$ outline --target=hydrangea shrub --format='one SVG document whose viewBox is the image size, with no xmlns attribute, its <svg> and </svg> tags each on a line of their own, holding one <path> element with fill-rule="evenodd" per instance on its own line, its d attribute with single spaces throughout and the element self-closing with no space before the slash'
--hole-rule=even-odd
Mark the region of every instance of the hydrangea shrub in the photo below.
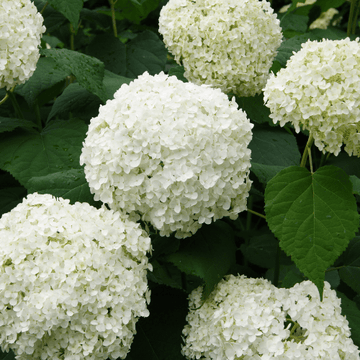
<svg viewBox="0 0 360 360">
<path fill-rule="evenodd" d="M 276 75 L 272 74 L 264 89 L 264 102 L 271 112 L 270 116 L 274 123 L 279 123 L 281 127 L 288 123 L 292 124 L 298 133 L 301 129 L 308 130 L 313 137 L 315 144 L 320 151 L 332 153 L 338 155 L 344 143 L 344 150 L 350 155 L 360 156 L 360 95 L 358 88 L 360 73 L 360 46 L 359 39 L 352 41 L 347 38 L 342 40 L 336 40 L 308 41 L 302 44 L 301 50 L 293 55 L 288 61 L 285 68 L 281 69 Z"/>
<path fill-rule="evenodd" d="M 46 29 L 43 25 L 43 17 L 38 11 L 33 2 L 29 0 L 1 0 L 0 6 L 0 88 L 10 89 L 15 85 L 23 83 L 30 78 L 36 69 L 36 65 L 40 56 L 39 52 L 39 48 L 41 37 Z"/>
<path fill-rule="evenodd" d="M 329 283 L 325 281 L 324 298 L 320 301 L 318 290 L 312 282 L 306 281 L 297 284 L 290 289 L 276 288 L 268 280 L 248 278 L 243 275 L 239 276 L 229 275 L 219 283 L 207 300 L 203 304 L 201 299 L 202 287 L 196 289 L 189 295 L 189 306 L 190 310 L 187 316 L 187 324 L 183 330 L 184 341 L 182 352 L 187 359 L 242 360 L 262 359 L 292 360 L 296 359 L 319 360 L 335 359 L 340 360 L 360 360 L 358 349 L 350 338 L 350 330 L 346 318 L 341 315 L 341 300 L 336 296 L 336 292 L 330 289 Z"/>
<path fill-rule="evenodd" d="M 232 0 L 170 0 L 161 10 L 159 21 L 159 31 L 162 35 L 165 45 L 174 56 L 177 63 L 182 64 L 185 69 L 184 76 L 190 81 L 196 84 L 207 84 L 219 88 L 226 93 L 232 92 L 239 96 L 253 96 L 260 93 L 268 78 L 271 65 L 282 40 L 280 23 L 267 1 L 251 0 L 236 1 Z"/>
<path fill-rule="evenodd" d="M 136 330 L 135 325 L 139 317 L 146 317 L 150 314 L 147 309 L 149 294 L 147 283 L 147 270 L 151 270 L 151 266 L 148 262 L 147 253 L 151 249 L 150 239 L 140 227 L 125 216 L 103 208 L 98 210 L 86 203 L 69 204 L 69 200 L 57 199 L 49 195 L 35 194 L 30 195 L 20 204 L 8 213 L 4 214 L 0 220 L 0 342 L 3 351 L 13 350 L 18 360 L 33 358 L 46 360 L 83 359 L 93 360 L 125 358 L 130 348 Z"/>
<path fill-rule="evenodd" d="M 251 184 L 249 179 L 250 159 L 251 152 L 248 145 L 252 137 L 252 125 L 243 111 L 239 110 L 235 101 L 229 101 L 227 96 L 218 89 L 182 82 L 173 76 L 169 77 L 163 73 L 153 76 L 146 73 L 127 85 L 123 85 L 114 95 L 114 99 L 100 107 L 99 115 L 91 120 L 80 158 L 81 163 L 85 165 L 86 178 L 96 199 L 108 204 L 112 209 L 125 211 L 135 219 L 140 218 L 160 231 L 160 235 L 167 236 L 174 232 L 177 237 L 182 238 L 195 233 L 203 223 L 208 224 L 225 216 L 236 218 L 238 213 L 246 209 L 246 203 Z"/>
</svg>

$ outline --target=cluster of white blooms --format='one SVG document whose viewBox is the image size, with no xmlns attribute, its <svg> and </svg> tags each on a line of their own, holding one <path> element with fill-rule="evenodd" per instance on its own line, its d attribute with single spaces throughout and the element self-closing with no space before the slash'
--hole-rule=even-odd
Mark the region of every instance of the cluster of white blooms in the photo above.
<svg viewBox="0 0 360 360">
<path fill-rule="evenodd" d="M 189 299 L 190 310 L 187 316 L 187 324 L 183 330 L 184 342 L 182 349 L 183 354 L 187 359 L 246 360 L 267 360 L 271 359 L 284 360 L 304 359 L 309 360 L 360 360 L 359 351 L 350 338 L 350 332 L 347 320 L 341 315 L 340 300 L 327 282 L 325 282 L 323 301 L 321 303 L 316 285 L 309 281 L 305 281 L 289 289 L 278 289 L 265 279 L 251 279 L 244 276 L 236 276 L 230 275 L 220 282 L 203 304 L 201 300 L 202 288 L 198 288 L 191 293 Z"/>
<path fill-rule="evenodd" d="M 153 76 L 145 73 L 128 85 L 123 85 L 114 95 L 114 99 L 101 106 L 97 117 L 92 119 L 83 146 L 80 163 L 85 165 L 86 178 L 96 199 L 108 204 L 114 210 L 122 210 L 130 214 L 133 220 L 141 219 L 160 231 L 162 236 L 175 232 L 179 239 L 195 233 L 203 223 L 209 223 L 225 216 L 236 218 L 238 213 L 246 209 L 246 203 L 251 184 L 249 178 L 250 158 L 251 152 L 248 145 L 252 137 L 252 125 L 243 111 L 239 110 L 235 101 L 229 101 L 227 96 L 218 89 L 182 82 L 173 76 L 169 77 L 163 73 Z"/>
<path fill-rule="evenodd" d="M 69 204 L 68 200 L 54 198 L 50 195 L 40 195 L 35 193 L 29 196 L 20 204 L 0 219 L 0 344 L 3 351 L 13 350 L 18 360 L 36 359 L 49 360 L 92 360 L 125 358 L 131 345 L 135 331 L 135 325 L 139 317 L 148 317 L 147 304 L 149 300 L 149 292 L 147 284 L 147 270 L 152 270 L 146 255 L 151 247 L 150 238 L 137 224 L 127 219 L 125 215 L 103 208 L 98 210 L 86 203 Z"/>
<path fill-rule="evenodd" d="M 286 67 L 280 70 L 276 75 L 272 74 L 264 89 L 264 103 L 270 108 L 272 121 L 283 126 L 289 121 L 298 133 L 301 128 L 309 131 L 320 151 L 325 151 L 338 155 L 344 143 L 345 151 L 350 155 L 360 156 L 360 94 L 359 90 L 360 72 L 360 48 L 359 39 L 352 41 L 348 38 L 342 40 L 336 40 L 308 41 L 302 45 L 301 51 L 293 54 L 288 61 Z"/>
<path fill-rule="evenodd" d="M 185 70 L 184 76 L 190 81 L 197 84 L 207 84 L 219 88 L 226 93 L 232 92 L 239 96 L 252 96 L 260 93 L 269 76 L 269 70 L 282 40 L 280 23 L 269 4 L 266 0 L 170 0 L 161 10 L 159 21 L 159 31 L 162 35 L 165 45 L 174 56 L 176 61 L 184 66 Z"/>
<path fill-rule="evenodd" d="M 15 85 L 23 83 L 31 77 L 35 70 L 39 57 L 39 48 L 41 37 L 46 29 L 43 25 L 43 17 L 37 10 L 33 2 L 29 0 L 1 0 L 0 7 L 0 88 L 6 87 L 8 90 Z"/>
<path fill-rule="evenodd" d="M 326 11 L 321 13 L 319 17 L 314 21 L 310 24 L 309 28 L 312 29 L 327 29 L 327 28 L 330 24 L 334 16 L 340 12 L 335 8 L 331 8 Z M 315 0 L 305 0 L 305 2 L 298 2 L 295 7 L 300 7 L 313 4 L 317 1 Z M 279 13 L 283 13 L 285 12 L 290 8 L 291 4 L 282 7 L 279 11 Z"/>
</svg>

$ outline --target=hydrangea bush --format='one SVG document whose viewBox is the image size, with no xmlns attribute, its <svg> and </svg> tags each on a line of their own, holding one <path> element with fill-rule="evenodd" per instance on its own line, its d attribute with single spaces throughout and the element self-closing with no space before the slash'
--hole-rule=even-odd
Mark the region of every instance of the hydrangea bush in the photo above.
<svg viewBox="0 0 360 360">
<path fill-rule="evenodd" d="M 338 155 L 344 143 L 344 150 L 350 155 L 360 156 L 360 95 L 358 91 L 358 81 L 360 74 L 360 48 L 359 39 L 352 41 L 346 39 L 338 40 L 308 41 L 302 45 L 302 49 L 289 59 L 285 68 L 280 70 L 276 75 L 272 74 L 264 90 L 264 101 L 271 111 L 271 117 L 274 123 L 279 123 L 281 127 L 290 122 L 298 133 L 301 128 L 309 131 L 313 137 L 316 145 L 320 150 Z"/>
<path fill-rule="evenodd" d="M 230 0 L 200 0 L 196 1 L 186 0 L 170 0 L 161 10 L 159 21 L 159 30 L 168 49 L 174 55 L 176 62 L 183 65 L 185 69 L 184 76 L 190 81 L 196 84 L 207 84 L 219 88 L 226 93 L 232 92 L 239 96 L 253 96 L 260 93 L 266 82 L 272 62 L 281 43 L 282 37 L 280 23 L 267 1 L 249 0 L 238 1 Z"/>
<path fill-rule="evenodd" d="M 358 100 L 359 44 L 358 0 L 226 0 L 130 1 L 75 0 L 0 0 L 0 359 L 13 360 L 167 359 L 266 360 L 359 360 L 360 332 L 360 269 L 359 204 L 360 188 Z M 337 16 L 317 30 L 314 20 L 331 12 Z M 281 14 L 283 5 L 291 5 Z"/>
<path fill-rule="evenodd" d="M 242 359 L 246 360 L 255 359 L 294 359 L 323 360 L 330 359 L 355 360 L 360 358 L 358 349 L 350 338 L 350 330 L 346 318 L 341 315 L 341 300 L 336 296 L 336 292 L 330 289 L 330 284 L 326 281 L 322 301 L 320 301 L 318 290 L 312 282 L 304 281 L 295 285 L 289 289 L 278 289 L 267 280 L 263 279 L 257 279 L 230 275 L 220 282 L 204 303 L 201 298 L 202 286 L 196 289 L 189 295 L 189 306 L 190 310 L 187 316 L 187 325 L 183 328 L 184 343 L 182 347 L 182 353 L 189 359 L 206 359 L 227 360 Z"/>
<path fill-rule="evenodd" d="M 247 148 L 252 136 L 252 125 L 243 111 L 239 110 L 235 101 L 229 101 L 226 95 L 212 88 L 179 81 L 176 77 L 169 77 L 163 73 L 153 76 L 146 73 L 128 85 L 124 84 L 114 95 L 114 100 L 108 101 L 105 106 L 100 107 L 99 115 L 91 120 L 80 159 L 81 164 L 85 164 L 85 174 L 91 190 L 95 195 L 95 200 L 101 200 L 115 210 L 122 210 L 130 214 L 135 220 L 140 216 L 143 221 L 148 222 L 164 236 L 176 232 L 176 237 L 183 238 L 195 233 L 203 223 L 208 224 L 225 216 L 236 218 L 238 213 L 246 209 L 246 202 L 251 184 L 249 177 L 250 159 L 251 151 Z"/>
<path fill-rule="evenodd" d="M 36 65 L 40 56 L 39 51 L 40 40 L 42 35 L 46 29 L 43 23 L 43 18 L 31 0 L 2 0 L 0 4 L 0 16 L 1 20 L 0 25 L 0 88 L 5 87 L 9 89 L 18 84 L 22 84 L 32 76 L 36 68 Z"/>
<path fill-rule="evenodd" d="M 85 203 L 69 204 L 69 200 L 57 199 L 48 194 L 40 195 L 35 193 L 27 197 L 24 201 L 2 217 L 0 221 L 0 346 L 4 350 L 12 349 L 19 359 L 108 359 L 125 358 L 130 348 L 135 332 L 135 325 L 139 317 L 148 317 L 147 303 L 149 298 L 146 274 L 151 267 L 146 256 L 151 247 L 150 238 L 139 226 L 124 216 L 104 208 L 97 209 Z"/>
</svg>

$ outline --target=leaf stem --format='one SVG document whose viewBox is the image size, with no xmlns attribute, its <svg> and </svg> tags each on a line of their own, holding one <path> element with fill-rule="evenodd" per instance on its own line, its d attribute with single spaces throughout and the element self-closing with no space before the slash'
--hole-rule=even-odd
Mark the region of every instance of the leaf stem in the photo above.
<svg viewBox="0 0 360 360">
<path fill-rule="evenodd" d="M 250 209 L 247 209 L 248 212 L 256 215 L 262 218 L 266 219 L 266 216 Z"/>
<path fill-rule="evenodd" d="M 5 96 L 0 102 L 0 107 L 3 103 L 7 102 L 6 101 L 9 97 L 8 93 L 7 92 Z"/>
<path fill-rule="evenodd" d="M 355 34 L 356 24 L 357 18 L 359 14 L 359 10 L 360 0 L 351 0 L 351 3 L 349 16 L 347 30 L 347 35 L 348 37 L 353 34 Z"/>
<path fill-rule="evenodd" d="M 306 166 L 307 158 L 309 154 L 309 150 L 307 149 L 310 149 L 312 145 L 314 139 L 313 138 L 312 134 L 310 132 L 310 135 L 306 144 L 301 161 L 300 166 L 300 167 L 304 167 Z"/>
<path fill-rule="evenodd" d="M 21 109 L 18 103 L 14 94 L 13 95 L 13 91 L 15 87 L 14 87 L 9 91 L 7 91 L 7 93 L 11 101 L 16 114 L 19 119 L 24 119 L 24 117 Z"/>
<path fill-rule="evenodd" d="M 40 14 L 44 14 L 43 13 L 48 5 L 49 4 L 48 1 L 47 1 L 40 12 Z"/>
<path fill-rule="evenodd" d="M 311 149 L 309 146 L 308 151 L 309 161 L 311 174 L 315 173 L 313 171 L 313 166 L 311 153 Z"/>
<path fill-rule="evenodd" d="M 117 30 L 115 14 L 115 5 L 118 0 L 109 0 L 110 6 L 111 6 L 112 22 L 114 34 L 115 37 L 117 37 Z"/>
<path fill-rule="evenodd" d="M 40 132 L 41 132 L 42 128 L 42 124 L 40 112 L 39 106 L 37 100 L 34 106 L 34 108 L 36 119 L 36 124 Z"/>
</svg>

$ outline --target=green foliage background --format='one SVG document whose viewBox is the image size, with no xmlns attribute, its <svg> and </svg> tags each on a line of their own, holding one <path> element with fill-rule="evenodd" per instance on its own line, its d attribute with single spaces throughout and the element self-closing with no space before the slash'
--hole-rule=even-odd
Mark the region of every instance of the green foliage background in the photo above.
<svg viewBox="0 0 360 360">
<path fill-rule="evenodd" d="M 180 351 L 182 330 L 187 312 L 187 296 L 196 286 L 205 285 L 204 298 L 209 294 L 220 279 L 227 274 L 244 274 L 248 276 L 268 278 L 278 286 L 289 287 L 307 278 L 315 282 L 321 294 L 325 278 L 342 299 L 342 308 L 349 321 L 354 342 L 360 347 L 360 240 L 359 231 L 360 160 L 343 152 L 338 156 L 324 156 L 313 147 L 312 152 L 314 171 L 298 166 L 307 140 L 307 133 L 296 134 L 290 127 L 282 128 L 273 125 L 261 96 L 249 98 L 236 98 L 237 102 L 254 124 L 253 139 L 250 145 L 252 152 L 251 178 L 253 183 L 247 207 L 265 217 L 249 212 L 242 213 L 236 221 L 225 219 L 201 228 L 193 237 L 186 239 L 162 238 L 155 232 L 150 232 L 154 249 L 150 260 L 155 270 L 149 274 L 149 286 L 152 291 L 150 317 L 139 320 L 134 342 L 128 360 L 172 360 L 183 359 Z M 47 32 L 43 37 L 41 55 L 35 73 L 26 83 L 15 88 L 13 102 L 9 101 L 0 106 L 0 215 L 9 211 L 29 193 L 48 193 L 99 207 L 101 203 L 95 202 L 85 179 L 83 168 L 79 164 L 79 157 L 90 119 L 97 115 L 99 106 L 106 102 L 122 84 L 127 84 L 145 71 L 154 74 L 164 71 L 184 81 L 183 68 L 176 64 L 166 49 L 158 32 L 158 20 L 160 9 L 167 1 L 153 0 L 118 0 L 114 5 L 117 36 L 115 36 L 112 20 L 111 1 L 91 0 L 34 0 L 38 9 L 43 11 Z M 297 0 L 292 0 L 292 6 L 285 14 L 279 15 L 285 40 L 280 47 L 272 68 L 274 72 L 286 66 L 286 61 L 306 40 L 335 39 L 345 38 L 350 4 L 344 0 L 317 0 L 313 5 L 296 8 Z M 309 25 L 319 14 L 331 7 L 339 9 L 338 24 L 325 30 L 309 30 Z M 288 1 L 274 0 L 272 4 L 276 12 Z M 3 353 L 0 359 L 14 359 L 13 353 Z M 0 89 L 0 100 L 6 95 L 5 89 Z"/>
</svg>

